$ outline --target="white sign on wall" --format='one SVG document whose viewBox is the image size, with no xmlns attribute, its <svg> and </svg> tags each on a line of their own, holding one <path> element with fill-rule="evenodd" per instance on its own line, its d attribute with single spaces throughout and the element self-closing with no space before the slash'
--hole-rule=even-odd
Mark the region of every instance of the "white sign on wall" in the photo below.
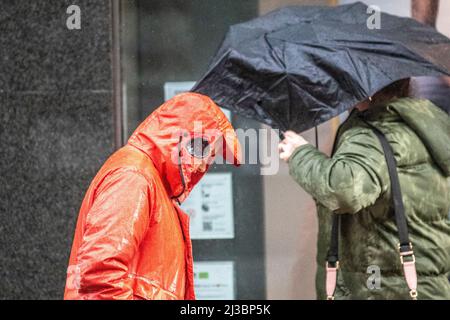
<svg viewBox="0 0 450 320">
<path fill-rule="evenodd" d="M 234 221 L 233 210 L 232 187 L 232 173 L 207 173 L 194 188 L 188 198 L 182 203 L 181 207 L 190 217 L 190 233 L 192 239 L 230 239 L 234 238 Z"/>
<path fill-rule="evenodd" d="M 234 265 L 233 261 L 209 261 L 207 262 L 194 262 L 194 282 L 196 298 L 199 300 L 235 300 L 235 294 Z"/>
</svg>

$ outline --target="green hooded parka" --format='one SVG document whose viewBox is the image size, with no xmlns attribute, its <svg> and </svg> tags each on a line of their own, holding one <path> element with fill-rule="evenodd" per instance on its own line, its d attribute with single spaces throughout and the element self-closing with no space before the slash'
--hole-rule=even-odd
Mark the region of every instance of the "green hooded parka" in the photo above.
<svg viewBox="0 0 450 320">
<path fill-rule="evenodd" d="M 316 286 L 318 299 L 325 299 L 325 264 L 327 251 L 330 243 L 332 214 L 342 214 L 339 243 L 340 261 L 336 299 L 409 299 L 409 290 L 404 277 L 397 249 L 398 235 L 391 204 L 390 182 L 386 163 L 380 142 L 371 129 L 362 119 L 369 122 L 383 132 L 394 150 L 409 230 L 410 239 L 414 247 L 418 280 L 418 299 L 450 299 L 450 286 L 448 278 L 450 270 L 450 225 L 448 216 L 450 207 L 450 117 L 429 101 L 409 98 L 401 98 L 382 106 L 376 106 L 364 112 L 355 109 L 341 126 L 337 135 L 334 154 L 330 158 L 310 145 L 303 146 L 294 151 L 289 160 L 290 174 L 317 202 L 319 224 Z M 373 269 L 378 270 L 381 281 L 379 286 L 370 286 Z"/>
</svg>

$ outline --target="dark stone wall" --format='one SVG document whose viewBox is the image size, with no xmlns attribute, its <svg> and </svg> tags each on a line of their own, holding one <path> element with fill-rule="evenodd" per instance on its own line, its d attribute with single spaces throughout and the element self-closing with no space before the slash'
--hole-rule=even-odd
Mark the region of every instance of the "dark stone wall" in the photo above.
<svg viewBox="0 0 450 320">
<path fill-rule="evenodd" d="M 17 0 L 2 0 L 0 12 L 0 299 L 60 299 L 63 295 L 66 269 L 77 215 L 84 193 L 95 173 L 113 150 L 114 146 L 113 123 L 111 7 L 109 0 L 53 0 L 39 1 Z M 81 10 L 81 30 L 68 30 L 66 26 L 67 6 L 77 4 Z"/>
</svg>

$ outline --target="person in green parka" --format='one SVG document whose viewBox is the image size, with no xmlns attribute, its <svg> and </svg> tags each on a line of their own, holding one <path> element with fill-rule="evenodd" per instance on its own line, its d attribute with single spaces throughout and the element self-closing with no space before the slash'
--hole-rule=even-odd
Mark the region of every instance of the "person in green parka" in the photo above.
<svg viewBox="0 0 450 320">
<path fill-rule="evenodd" d="M 407 91 L 409 80 L 400 80 L 385 88 L 369 99 L 356 106 L 338 130 L 332 156 L 327 156 L 308 143 L 299 135 L 291 131 L 285 132 L 285 138 L 279 145 L 281 159 L 288 161 L 291 175 L 317 202 L 319 223 L 316 284 L 317 299 L 325 299 L 325 264 L 331 236 L 332 217 L 336 214 L 341 215 L 340 236 L 339 243 L 340 263 L 335 299 L 410 299 L 397 248 L 398 234 L 392 209 L 390 181 L 386 162 L 381 144 L 368 123 L 380 130 L 386 137 L 394 151 L 409 231 L 409 237 L 414 246 L 418 283 L 417 287 L 418 299 L 450 299 L 450 224 L 448 216 L 450 209 L 450 116 L 429 101 L 410 98 Z M 381 281 L 376 286 L 370 285 L 375 266 Z"/>
</svg>

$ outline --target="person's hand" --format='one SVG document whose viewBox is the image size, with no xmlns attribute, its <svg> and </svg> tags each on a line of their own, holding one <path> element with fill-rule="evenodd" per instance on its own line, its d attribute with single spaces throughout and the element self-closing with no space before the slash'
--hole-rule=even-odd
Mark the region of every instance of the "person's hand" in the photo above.
<svg viewBox="0 0 450 320">
<path fill-rule="evenodd" d="M 299 147 L 308 144 L 308 142 L 301 136 L 292 131 L 286 131 L 284 134 L 285 139 L 280 142 L 278 147 L 280 154 L 280 158 L 285 161 L 287 162 L 294 151 Z"/>
</svg>

